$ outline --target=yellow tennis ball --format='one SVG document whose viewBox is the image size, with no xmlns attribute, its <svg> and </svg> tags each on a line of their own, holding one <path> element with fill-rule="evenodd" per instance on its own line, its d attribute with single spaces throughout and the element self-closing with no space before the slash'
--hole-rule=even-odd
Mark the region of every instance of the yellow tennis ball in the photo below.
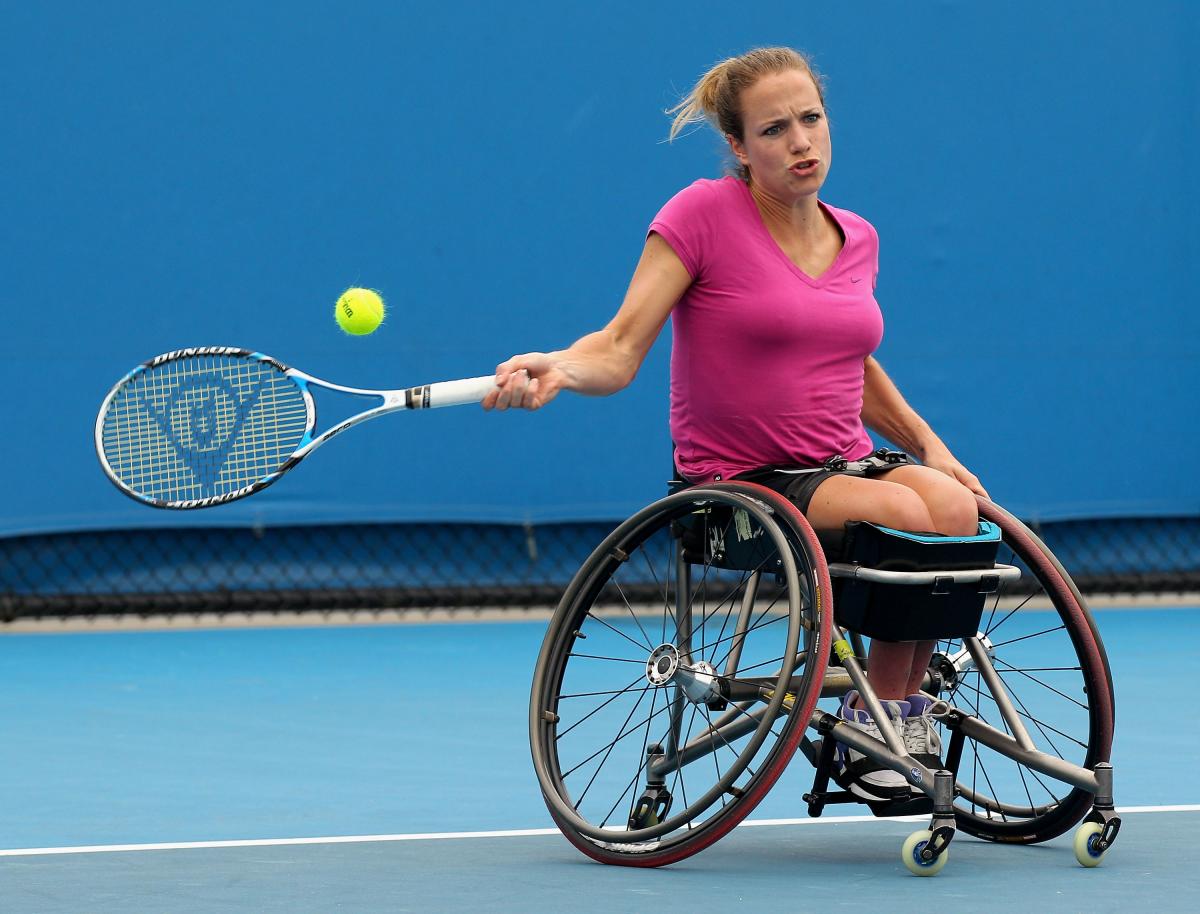
<svg viewBox="0 0 1200 914">
<path fill-rule="evenodd" d="M 365 335 L 374 332 L 382 323 L 385 313 L 385 305 L 379 294 L 373 290 L 353 287 L 348 289 L 338 298 L 335 308 L 335 319 L 342 330 L 351 335 Z"/>
</svg>

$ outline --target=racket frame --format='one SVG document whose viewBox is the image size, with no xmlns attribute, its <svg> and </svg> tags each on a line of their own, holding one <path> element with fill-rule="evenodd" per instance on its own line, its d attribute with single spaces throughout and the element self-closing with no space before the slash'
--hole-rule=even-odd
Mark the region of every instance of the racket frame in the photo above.
<svg viewBox="0 0 1200 914">
<path fill-rule="evenodd" d="M 332 383 L 286 365 L 271 356 L 241 347 L 193 347 L 167 352 L 144 362 L 126 374 L 108 393 L 100 406 L 95 427 L 95 445 L 101 466 L 107 478 L 124 494 L 143 504 L 170 510 L 190 510 L 215 506 L 247 497 L 269 486 L 328 440 L 354 426 L 393 412 L 477 403 L 494 387 L 494 378 L 489 376 L 443 382 L 392 390 L 363 389 Z M 303 398 L 306 411 L 306 424 L 298 446 L 274 471 L 232 492 L 186 500 L 168 500 L 146 495 L 127 485 L 116 475 L 105 453 L 103 435 L 105 420 L 112 402 L 122 390 L 140 374 L 172 361 L 204 356 L 221 356 L 252 359 L 268 363 L 295 383 Z M 345 419 L 323 432 L 313 436 L 317 418 L 315 401 L 309 387 L 315 386 L 343 394 L 381 400 L 378 405 Z"/>
</svg>

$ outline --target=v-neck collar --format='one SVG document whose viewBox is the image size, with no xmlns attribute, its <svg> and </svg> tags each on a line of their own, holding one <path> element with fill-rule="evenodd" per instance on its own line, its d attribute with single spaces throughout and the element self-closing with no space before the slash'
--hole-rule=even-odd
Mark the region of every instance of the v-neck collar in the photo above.
<svg viewBox="0 0 1200 914">
<path fill-rule="evenodd" d="M 747 184 L 739 179 L 735 179 L 741 187 L 744 200 L 750 209 L 752 218 L 765 240 L 785 265 L 801 280 L 814 287 L 822 287 L 839 269 L 850 240 L 847 228 L 825 204 L 818 199 L 818 205 L 837 225 L 843 238 L 842 247 L 829 267 L 817 277 L 812 276 L 797 266 L 780 246 L 767 227 L 749 189 Z"/>
</svg>

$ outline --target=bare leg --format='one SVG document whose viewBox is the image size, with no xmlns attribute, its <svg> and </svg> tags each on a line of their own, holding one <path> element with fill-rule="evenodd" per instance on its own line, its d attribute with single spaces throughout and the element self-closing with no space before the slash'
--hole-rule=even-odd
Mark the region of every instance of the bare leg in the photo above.
<svg viewBox="0 0 1200 914">
<path fill-rule="evenodd" d="M 914 642 L 888 642 L 872 640 L 869 650 L 867 669 L 869 682 L 880 699 L 902 699 L 912 692 L 905 691 L 911 678 L 914 661 Z M 865 707 L 860 699 L 857 706 Z"/>
<path fill-rule="evenodd" d="M 913 695 L 919 692 L 937 643 L 936 641 L 922 641 L 913 643 L 914 650 L 910 674 L 905 687 L 905 696 Z"/>
<path fill-rule="evenodd" d="M 917 693 L 920 689 L 936 646 L 936 641 L 906 642 L 888 642 L 873 640 L 869 648 L 868 669 L 868 681 L 881 699 L 903 698 Z M 858 707 L 865 706 L 859 701 Z"/>
</svg>

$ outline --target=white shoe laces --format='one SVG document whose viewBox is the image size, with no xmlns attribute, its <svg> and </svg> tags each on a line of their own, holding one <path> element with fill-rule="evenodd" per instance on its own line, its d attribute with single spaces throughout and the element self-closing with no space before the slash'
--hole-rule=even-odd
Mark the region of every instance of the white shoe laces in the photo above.
<svg viewBox="0 0 1200 914">
<path fill-rule="evenodd" d="M 905 720 L 903 734 L 906 751 L 910 754 L 922 753 L 940 755 L 941 747 L 941 741 L 928 710 L 923 714 L 911 716 Z"/>
<path fill-rule="evenodd" d="M 880 741 L 885 742 L 877 722 L 868 714 L 865 720 L 846 720 L 845 722 L 861 730 L 870 736 Z M 884 701 L 882 704 L 891 717 L 893 724 L 902 724 L 905 734 L 907 731 L 907 722 L 902 716 L 897 705 L 890 701 Z M 861 754 L 855 750 L 851 750 L 856 757 Z"/>
</svg>

